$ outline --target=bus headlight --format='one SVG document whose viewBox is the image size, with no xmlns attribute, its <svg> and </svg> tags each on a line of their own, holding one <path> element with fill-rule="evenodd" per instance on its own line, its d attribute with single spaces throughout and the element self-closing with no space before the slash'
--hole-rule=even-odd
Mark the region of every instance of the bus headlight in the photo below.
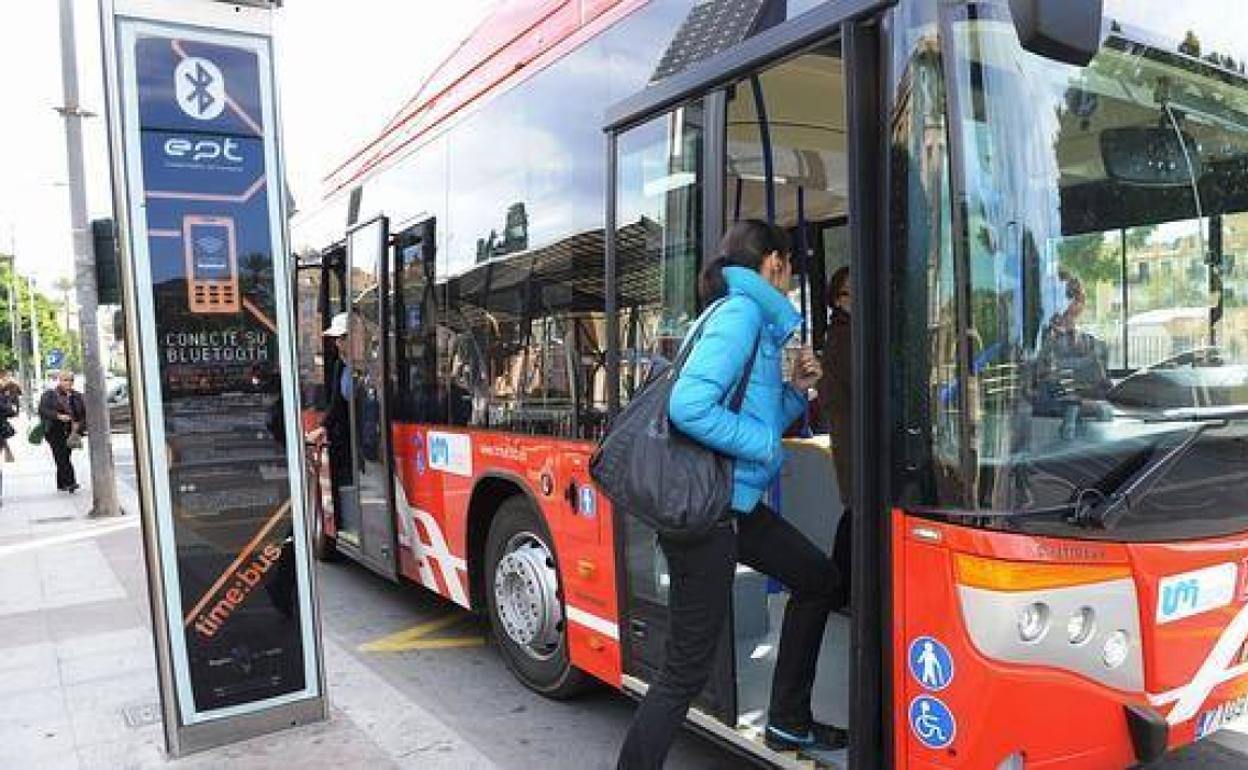
<svg viewBox="0 0 1248 770">
<path fill-rule="evenodd" d="M 1067 623 L 1067 634 L 1070 644 L 1078 646 L 1084 644 L 1094 635 L 1096 628 L 1096 613 L 1091 607 L 1084 606 L 1071 615 Z"/>
<path fill-rule="evenodd" d="M 1025 643 L 1033 643 L 1042 639 L 1049 629 L 1049 607 L 1042 602 L 1035 602 L 1026 606 L 1019 612 L 1018 621 L 1018 629 L 1020 637 Z"/>
<path fill-rule="evenodd" d="M 1141 644 L 1139 603 L 1130 567 L 1127 563 L 1077 564 L 1007 560 L 957 552 L 953 558 L 963 621 L 974 647 L 987 659 L 1025 666 L 1042 666 L 1072 672 L 1117 690 L 1140 693 L 1144 688 L 1143 656 L 1139 654 Z"/>
<path fill-rule="evenodd" d="M 1105 641 L 1102 652 L 1102 659 L 1105 666 L 1111 669 L 1116 669 L 1123 665 L 1129 656 L 1130 650 L 1129 635 L 1124 630 L 1115 630 Z"/>
</svg>

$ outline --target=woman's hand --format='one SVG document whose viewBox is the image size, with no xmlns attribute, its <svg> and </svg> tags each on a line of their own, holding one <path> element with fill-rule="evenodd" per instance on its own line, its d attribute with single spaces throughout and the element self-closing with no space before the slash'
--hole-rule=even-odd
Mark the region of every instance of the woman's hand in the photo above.
<svg viewBox="0 0 1248 770">
<path fill-rule="evenodd" d="M 810 348 L 803 348 L 798 354 L 794 361 L 790 379 L 791 385 L 800 392 L 804 393 L 817 384 L 822 377 L 822 367 Z"/>
</svg>

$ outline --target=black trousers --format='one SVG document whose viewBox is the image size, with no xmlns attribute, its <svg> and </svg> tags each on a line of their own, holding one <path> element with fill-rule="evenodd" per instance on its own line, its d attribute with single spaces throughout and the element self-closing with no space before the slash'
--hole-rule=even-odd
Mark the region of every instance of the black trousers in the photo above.
<svg viewBox="0 0 1248 770">
<path fill-rule="evenodd" d="M 670 626 L 663 667 L 638 708 L 618 760 L 620 770 L 660 769 L 690 704 L 707 683 L 716 655 L 716 647 L 729 611 L 732 584 L 737 561 L 779 580 L 792 592 L 785 611 L 773 682 L 768 719 L 773 724 L 801 732 L 813 722 L 810 699 L 827 617 L 839 593 L 840 576 L 834 562 L 801 533 L 762 504 L 753 513 L 717 528 L 708 539 L 689 544 L 659 539 L 672 573 L 669 600 Z"/>
<path fill-rule="evenodd" d="M 50 426 L 45 437 L 49 445 L 56 465 L 57 485 L 58 490 L 68 489 L 76 484 L 75 472 L 71 460 L 71 451 L 67 445 L 68 433 L 59 426 Z"/>
</svg>

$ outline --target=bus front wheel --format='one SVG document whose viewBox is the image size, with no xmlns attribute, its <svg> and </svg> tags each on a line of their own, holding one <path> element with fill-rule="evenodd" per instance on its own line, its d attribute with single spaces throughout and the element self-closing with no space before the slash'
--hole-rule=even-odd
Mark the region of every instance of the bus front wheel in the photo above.
<svg viewBox="0 0 1248 770">
<path fill-rule="evenodd" d="M 592 680 L 571 664 L 567 641 L 567 632 L 563 598 L 552 541 L 538 515 L 524 498 L 514 497 L 503 502 L 491 524 L 487 540 L 485 569 L 487 605 L 492 628 L 508 668 L 526 686 L 542 695 L 557 699 L 569 698 L 585 690 Z"/>
</svg>

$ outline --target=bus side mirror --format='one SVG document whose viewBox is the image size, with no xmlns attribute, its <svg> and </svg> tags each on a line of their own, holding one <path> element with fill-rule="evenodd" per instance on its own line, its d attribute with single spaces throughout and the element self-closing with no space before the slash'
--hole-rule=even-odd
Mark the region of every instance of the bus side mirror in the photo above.
<svg viewBox="0 0 1248 770">
<path fill-rule="evenodd" d="M 1011 13 L 1020 43 L 1025 50 L 1056 61 L 1085 67 L 1099 50 L 1103 13 L 1103 0 L 1009 0 Z"/>
</svg>

